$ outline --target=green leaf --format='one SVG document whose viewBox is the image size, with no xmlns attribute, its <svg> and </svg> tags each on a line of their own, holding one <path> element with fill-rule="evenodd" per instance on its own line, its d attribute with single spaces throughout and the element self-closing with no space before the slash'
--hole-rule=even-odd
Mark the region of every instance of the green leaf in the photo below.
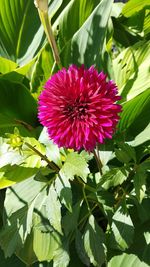
<svg viewBox="0 0 150 267">
<path fill-rule="evenodd" d="M 2 56 L 10 59 L 20 64 L 23 64 L 34 57 L 37 52 L 40 48 L 43 42 L 42 37 L 43 39 L 43 30 L 42 25 L 40 28 L 40 21 L 38 15 L 37 9 L 36 9 L 32 0 L 26 1 L 22 0 L 18 1 L 17 0 L 13 1 L 5 0 L 4 3 L 0 2 L 1 22 L 0 34 L 1 36 L 1 52 Z"/>
<path fill-rule="evenodd" d="M 113 257 L 108 263 L 108 267 L 128 267 L 126 266 L 131 267 L 148 267 L 149 265 L 140 260 L 138 256 L 133 254 L 129 254 L 123 253 L 123 254 L 116 256 Z"/>
<path fill-rule="evenodd" d="M 123 105 L 123 111 L 121 115 L 121 119 L 118 127 L 120 131 L 127 131 L 128 134 L 129 132 L 131 136 L 135 136 L 138 134 L 148 125 L 149 121 L 149 114 L 150 94 L 150 89 L 147 90 L 133 99 L 129 101 Z"/>
<path fill-rule="evenodd" d="M 8 165 L 0 169 L 0 189 L 2 189 L 11 186 L 16 183 L 20 182 L 26 179 L 28 179 L 32 177 L 38 172 L 37 168 L 26 168 L 21 166 L 15 165 L 12 166 Z"/>
<path fill-rule="evenodd" d="M 104 189 L 108 190 L 110 187 L 114 187 L 121 184 L 126 180 L 128 175 L 127 171 L 123 168 L 112 168 L 112 169 L 107 172 L 107 173 L 103 175 L 100 181 L 100 187 L 101 185 Z"/>
<path fill-rule="evenodd" d="M 56 250 L 54 254 L 53 263 L 53 267 L 67 267 L 69 264 L 70 259 L 68 251 L 68 246 L 66 245 L 67 241 L 65 242 L 65 246 Z"/>
<path fill-rule="evenodd" d="M 72 180 L 74 177 L 76 175 L 80 177 L 86 182 L 87 176 L 89 174 L 89 170 L 88 165 L 84 158 L 79 154 L 75 152 L 72 152 L 68 154 L 65 162 L 62 168 L 61 169 L 61 173 L 63 173 L 66 178 Z"/>
<path fill-rule="evenodd" d="M 6 190 L 5 205 L 5 210 L 6 208 L 8 218 L 12 216 L 11 215 L 19 210 L 29 203 L 32 203 L 35 198 L 39 193 L 41 191 L 42 191 L 45 186 L 45 183 L 38 182 L 31 178 L 15 185 L 14 185 Z M 34 191 L 33 189 L 34 187 Z"/>
<path fill-rule="evenodd" d="M 31 135 L 30 130 L 32 133 L 34 127 L 36 126 L 37 120 L 36 116 L 37 111 L 37 107 L 36 103 L 34 99 L 31 95 L 28 89 L 23 85 L 19 83 L 16 83 L 0 79 L 0 96 L 1 94 L 0 103 L 0 132 L 1 136 L 4 133 L 9 132 L 13 132 L 13 130 L 15 126 L 19 128 L 21 133 L 22 132 L 27 134 L 27 133 Z"/>
<path fill-rule="evenodd" d="M 41 219 L 40 216 L 36 216 L 36 217 L 34 220 L 34 234 L 33 243 L 33 247 L 35 254 L 39 261 L 51 261 L 53 258 L 55 254 L 57 249 L 59 248 L 61 241 L 57 233 L 52 230 L 52 228 L 50 232 L 49 226 L 50 225 L 45 223 L 45 229 L 47 229 L 47 231 L 42 231 L 44 223 L 40 221 L 42 220 Z"/>
<path fill-rule="evenodd" d="M 134 148 L 132 148 L 129 144 L 125 143 L 118 143 L 119 148 L 120 147 L 119 149 L 115 149 L 115 153 L 118 160 L 124 163 L 128 163 L 129 161 L 134 160 L 135 163 L 136 161 L 136 156 Z"/>
<path fill-rule="evenodd" d="M 17 64 L 14 62 L 5 58 L 1 57 L 0 58 L 0 74 L 3 74 L 8 73 L 12 71 L 17 68 Z"/>
<path fill-rule="evenodd" d="M 150 5 L 148 1 L 146 0 L 130 0 L 124 7 L 122 11 L 123 15 L 127 17 L 132 16 L 135 12 L 139 12 L 141 9 L 145 8 L 145 9 L 150 7 Z"/>
<path fill-rule="evenodd" d="M 137 146 L 143 144 L 145 142 L 149 141 L 150 139 L 150 124 L 148 124 L 146 128 L 140 133 L 136 136 L 134 140 L 131 142 L 132 146 Z"/>
<path fill-rule="evenodd" d="M 146 171 L 150 169 L 150 162 L 148 161 L 149 162 L 144 162 L 139 165 L 136 169 L 136 173 L 133 178 L 135 190 L 136 196 L 139 202 L 141 203 L 144 197 L 145 197 L 146 185 L 146 181 L 147 175 Z M 143 166 L 146 164 L 145 163 L 147 163 L 146 166 L 147 167 Z"/>
<path fill-rule="evenodd" d="M 58 34 L 57 39 L 58 37 L 58 43 L 61 49 L 66 45 L 66 44 L 73 36 L 79 29 L 90 15 L 94 9 L 99 3 L 99 0 L 94 0 L 96 1 L 90 0 L 85 0 L 79 1 L 73 0 L 69 2 L 69 4 L 64 9 L 54 24 L 54 29 L 57 29 L 58 26 L 59 30 L 58 28 Z M 72 18 L 74 15 L 76 19 L 74 20 L 72 20 Z M 68 25 L 70 25 L 72 26 L 68 28 Z"/>
<path fill-rule="evenodd" d="M 1 263 L 1 267 L 7 267 L 5 266 L 10 267 L 14 267 L 18 266 L 21 267 L 25 267 L 25 264 L 18 258 L 14 255 L 10 258 L 7 258 L 7 260 L 4 256 L 4 254 L 2 250 L 0 248 L 0 255 Z"/>
<path fill-rule="evenodd" d="M 59 149 L 57 145 L 52 142 L 54 141 L 50 140 L 50 139 L 47 132 L 47 128 L 45 127 L 44 127 L 41 133 L 39 138 L 39 142 L 45 145 L 46 147 L 46 155 L 49 159 L 50 160 L 57 164 L 60 168 L 62 166 L 61 157 L 61 151 L 63 151 L 63 149 Z"/>
<path fill-rule="evenodd" d="M 75 242 L 77 253 L 82 262 L 87 266 L 90 266 L 90 260 L 85 250 L 84 245 L 83 238 L 79 230 L 76 230 Z"/>
<path fill-rule="evenodd" d="M 125 49 L 113 60 L 113 64 L 115 79 L 116 84 L 117 84 L 119 89 L 119 93 L 121 93 L 124 100 L 125 99 L 130 100 L 144 91 L 149 88 L 149 62 L 150 46 L 149 42 L 141 41 L 136 43 L 136 44 Z"/>
<path fill-rule="evenodd" d="M 61 223 L 61 205 L 59 200 L 57 194 L 53 185 L 51 185 L 49 189 L 49 192 L 47 197 L 46 206 L 47 216 L 50 222 L 50 223 L 54 228 L 57 231 L 61 234 L 62 234 Z"/>
<path fill-rule="evenodd" d="M 77 202 L 72 208 L 72 211 L 71 212 L 69 211 L 66 212 L 65 216 L 63 216 L 62 221 L 62 225 L 66 236 L 67 236 L 71 233 L 76 230 L 77 226 L 77 224 L 79 216 L 81 205 L 81 201 Z"/>
<path fill-rule="evenodd" d="M 94 215 L 91 215 L 87 223 L 83 237 L 84 245 L 85 252 L 86 252 L 89 258 L 91 263 L 95 266 L 103 266 L 101 265 L 105 262 L 105 258 L 104 239 L 104 234 L 102 230 L 96 222 L 93 216 Z"/>
<path fill-rule="evenodd" d="M 55 188 L 58 195 L 60 199 L 60 202 L 65 205 L 66 208 L 71 212 L 72 212 L 72 194 L 71 185 L 69 180 L 60 170 L 60 175 L 57 176 L 55 180 Z"/>
<path fill-rule="evenodd" d="M 129 214 L 125 213 L 120 207 L 115 213 L 112 219 L 112 231 L 119 248 L 123 250 L 129 247 L 133 241 L 134 229 L 134 227 Z"/>
<path fill-rule="evenodd" d="M 109 18 L 112 6 L 113 1 L 102 0 L 87 19 L 79 30 L 68 43 L 64 48 L 61 54 L 60 54 L 63 65 L 67 67 L 69 64 L 74 63 L 78 65 L 79 64 L 83 64 L 87 67 L 91 66 L 93 64 L 100 68 L 101 62 L 102 64 L 102 60 L 100 57 L 101 53 L 103 50 L 104 40 L 106 32 L 107 23 Z M 102 15 L 105 14 L 105 16 Z"/>
<path fill-rule="evenodd" d="M 31 87 L 32 93 L 36 93 L 37 95 L 37 97 L 42 90 L 46 82 L 49 78 L 51 74 L 54 62 L 54 60 L 52 50 L 48 42 L 41 50 L 41 51 L 40 51 L 33 69 L 31 80 Z"/>
</svg>

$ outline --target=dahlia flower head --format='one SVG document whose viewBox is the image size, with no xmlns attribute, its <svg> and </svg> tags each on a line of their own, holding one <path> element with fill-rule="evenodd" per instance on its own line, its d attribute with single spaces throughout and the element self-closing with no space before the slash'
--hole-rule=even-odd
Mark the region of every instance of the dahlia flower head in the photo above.
<svg viewBox="0 0 150 267">
<path fill-rule="evenodd" d="M 119 119 L 121 117 L 117 114 L 121 112 L 121 106 L 115 102 L 121 99 L 118 95 L 118 90 L 113 80 L 107 81 L 107 76 L 102 72 L 99 73 L 92 65 L 88 70 L 83 65 L 79 67 L 72 65 L 67 69 L 63 68 L 51 77 L 45 84 L 44 89 L 39 97 L 38 108 L 38 116 L 41 124 L 47 128 L 49 136 L 59 147 L 71 148 L 75 150 L 79 150 L 84 149 L 89 152 L 93 150 L 98 143 L 104 143 L 105 138 L 112 138 L 115 129 Z"/>
</svg>

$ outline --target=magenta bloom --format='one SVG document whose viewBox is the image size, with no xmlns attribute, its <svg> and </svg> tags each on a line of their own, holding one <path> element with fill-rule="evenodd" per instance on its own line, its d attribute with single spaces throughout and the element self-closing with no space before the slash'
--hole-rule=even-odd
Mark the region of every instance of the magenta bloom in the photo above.
<svg viewBox="0 0 150 267">
<path fill-rule="evenodd" d="M 88 151 L 92 151 L 95 147 L 97 143 L 103 143 L 105 138 L 112 138 L 112 136 L 119 118 L 118 113 L 121 112 L 121 106 L 115 103 L 121 97 L 116 95 L 118 93 L 116 85 L 113 81 L 106 81 L 106 76 L 103 72 L 99 73 L 97 71 L 93 66 L 86 70 L 83 65 L 79 68 L 73 64 L 68 70 L 64 68 L 60 71 L 52 76 L 47 82 L 39 98 L 39 113 L 38 115 L 41 123 L 47 127 L 49 136 L 59 147 L 73 148 L 75 150 L 79 150 L 83 148 Z"/>
</svg>

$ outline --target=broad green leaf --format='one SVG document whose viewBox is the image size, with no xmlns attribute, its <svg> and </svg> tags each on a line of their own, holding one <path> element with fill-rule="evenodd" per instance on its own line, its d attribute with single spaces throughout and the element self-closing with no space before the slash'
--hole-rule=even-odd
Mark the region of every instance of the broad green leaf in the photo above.
<svg viewBox="0 0 150 267">
<path fill-rule="evenodd" d="M 149 88 L 149 82 L 150 84 L 149 75 L 149 62 L 150 56 L 149 58 L 150 50 L 150 45 L 148 42 L 142 41 L 141 42 L 137 42 L 135 45 L 131 46 L 124 50 L 118 56 L 118 57 L 113 60 L 113 64 L 115 79 L 116 84 L 118 85 L 119 91 L 122 95 L 123 99 L 125 99 L 129 100 L 140 94 L 142 92 Z"/>
<path fill-rule="evenodd" d="M 136 136 L 134 140 L 131 142 L 132 146 L 137 146 L 144 143 L 145 142 L 150 140 L 150 124 L 148 124 L 146 128 L 140 133 Z"/>
<path fill-rule="evenodd" d="M 135 191 L 136 195 L 137 198 L 140 203 L 141 203 L 144 197 L 145 197 L 146 185 L 146 181 L 147 175 L 146 171 L 150 170 L 150 161 L 147 162 L 147 165 L 146 163 L 146 161 L 142 163 L 138 166 L 137 165 L 136 172 L 133 178 Z M 144 166 L 145 164 L 146 164 L 146 166 Z"/>
<path fill-rule="evenodd" d="M 56 250 L 54 254 L 53 263 L 53 267 L 67 267 L 69 264 L 70 259 L 68 251 L 67 240 L 65 243 L 65 246 Z"/>
<path fill-rule="evenodd" d="M 16 183 L 20 182 L 26 179 L 33 177 L 38 171 L 38 169 L 36 168 L 26 168 L 18 165 L 14 165 L 12 166 L 8 165 L 0 169 L 0 189 L 2 189 L 11 186 Z"/>
<path fill-rule="evenodd" d="M 23 155 L 22 162 L 21 166 L 28 168 L 38 168 L 46 166 L 47 164 L 38 154 L 29 147 L 26 145 L 28 144 L 30 145 L 38 151 L 43 155 L 45 155 L 46 151 L 45 147 L 38 141 L 34 138 L 25 137 L 23 140 L 24 140 L 24 143 L 22 147 L 22 153 Z"/>
<path fill-rule="evenodd" d="M 88 17 L 92 11 L 99 2 L 98 0 L 92 1 L 94 0 L 85 0 L 81 1 L 77 0 L 72 0 L 74 1 L 70 1 L 70 2 L 67 6 L 61 13 L 53 26 L 54 32 L 58 32 L 56 37 L 58 45 L 60 49 L 61 50 L 77 31 Z M 42 90 L 45 83 L 54 71 L 54 60 L 53 56 L 52 51 L 48 43 L 40 50 L 32 75 L 31 84 L 31 86 L 32 92 L 37 94 L 38 95 L 41 90 Z M 52 1 L 49 11 L 50 17 L 53 12 L 55 8 L 56 3 L 59 1 Z M 72 20 L 72 16 L 74 16 L 77 18 L 74 20 Z M 52 6 L 54 6 L 54 9 L 52 9 Z M 68 25 L 70 25 L 69 29 Z"/>
<path fill-rule="evenodd" d="M 76 230 L 77 226 L 77 224 L 79 216 L 81 206 L 81 202 L 80 201 L 78 202 L 72 207 L 72 211 L 67 211 L 67 212 L 64 217 L 63 215 L 62 221 L 62 225 L 66 236 L 67 236 L 71 233 Z"/>
<path fill-rule="evenodd" d="M 132 148 L 129 144 L 125 143 L 118 143 L 119 149 L 115 149 L 115 152 L 117 159 L 123 163 L 127 163 L 132 160 L 135 162 L 136 162 L 136 156 L 134 148 Z"/>
<path fill-rule="evenodd" d="M 100 181 L 100 185 L 105 189 L 107 190 L 108 189 L 111 187 L 114 187 L 118 185 L 123 183 L 127 178 L 128 173 L 127 172 L 124 168 L 113 168 L 107 172 L 102 177 Z"/>
<path fill-rule="evenodd" d="M 147 9 L 145 8 L 150 8 L 150 3 L 146 0 L 130 0 L 124 7 L 122 12 L 124 16 L 128 17 L 133 15 L 135 12 L 139 12 L 140 10 L 144 8 Z"/>
<path fill-rule="evenodd" d="M 104 238 L 104 234 L 102 230 L 94 218 L 93 215 L 91 215 L 87 223 L 83 237 L 84 247 L 85 251 L 89 258 L 91 263 L 95 266 L 102 266 L 102 265 L 105 261 L 105 257 Z"/>
<path fill-rule="evenodd" d="M 59 200 L 57 194 L 53 185 L 51 185 L 49 189 L 49 192 L 47 197 L 46 206 L 47 216 L 50 222 L 50 223 L 54 228 L 57 231 L 61 234 L 62 234 L 61 223 L 61 205 Z"/>
<path fill-rule="evenodd" d="M 74 177 L 76 175 L 80 177 L 86 182 L 87 176 L 89 174 L 89 170 L 88 165 L 83 157 L 79 154 L 75 152 L 72 152 L 68 154 L 65 162 L 61 169 L 61 173 L 63 173 L 66 178 L 72 180 Z"/>
<path fill-rule="evenodd" d="M 12 82 L 4 80 L 5 79 L 0 79 L 0 131 L 1 136 L 4 133 L 9 132 L 13 132 L 13 130 L 15 126 L 17 127 L 25 134 L 31 135 L 35 126 L 36 126 L 37 121 L 36 114 L 37 110 L 36 109 L 36 103 L 34 99 L 31 95 L 28 89 L 23 85 L 19 83 Z"/>
<path fill-rule="evenodd" d="M 120 131 L 123 131 L 128 130 L 132 136 L 136 136 L 138 134 L 148 125 L 149 121 L 149 113 L 150 95 L 150 89 L 147 90 L 133 99 L 127 102 L 123 105 L 123 111 L 121 114 L 121 119 L 118 127 Z"/>
<path fill-rule="evenodd" d="M 59 198 L 60 198 L 61 205 L 62 204 L 64 204 L 67 209 L 71 212 L 72 212 L 72 194 L 71 185 L 69 180 L 68 177 L 66 177 L 60 170 L 60 174 L 56 176 L 55 183 L 55 188 Z"/>
<path fill-rule="evenodd" d="M 79 230 L 77 230 L 76 233 L 75 240 L 75 244 L 78 256 L 83 263 L 87 266 L 90 266 L 90 260 L 86 252 L 84 247 L 84 243 L 83 238 Z"/>
<path fill-rule="evenodd" d="M 150 264 L 146 264 L 143 260 L 140 260 L 140 257 L 136 256 L 138 255 L 124 253 L 123 254 L 115 256 L 108 262 L 108 267 L 128 267 L 126 266 L 131 267 L 148 267 L 149 265 Z"/>
<path fill-rule="evenodd" d="M 3 57 L 9 58 L 14 61 L 20 64 L 24 64 L 34 57 L 34 56 L 40 48 L 43 41 L 43 29 L 41 25 L 40 27 L 40 22 L 37 10 L 34 5 L 34 1 L 30 0 L 29 1 L 19 0 L 21 1 L 16 0 L 12 1 L 8 0 L 3 1 L 5 2 L 0 2 L 1 25 L 0 29 L 1 41 L 1 53 Z"/>
<path fill-rule="evenodd" d="M 61 49 L 65 46 L 65 45 L 73 36 L 79 29 L 90 15 L 94 9 L 99 3 L 99 0 L 94 0 L 96 1 L 90 0 L 83 0 L 81 1 L 77 0 L 73 0 L 69 2 L 69 3 L 66 7 L 62 12 L 54 24 L 54 29 L 57 29 L 58 27 L 58 34 L 57 39 L 58 37 L 58 43 Z M 73 15 L 76 19 L 74 20 L 72 20 Z M 70 27 L 67 26 L 70 25 Z"/>
<path fill-rule="evenodd" d="M 62 61 L 63 65 L 67 67 L 69 64 L 74 63 L 78 65 L 79 64 L 85 64 L 86 68 L 94 64 L 101 69 L 100 65 L 101 61 L 100 56 L 103 49 L 104 41 L 105 36 L 106 32 L 107 23 L 109 18 L 112 6 L 113 1 L 102 0 L 93 11 L 89 17 L 87 19 L 79 30 L 75 33 L 73 37 L 64 48 L 60 56 Z M 105 12 L 105 16 L 101 16 L 104 14 Z"/>
<path fill-rule="evenodd" d="M 5 58 L 1 57 L 0 58 L 0 74 L 4 74 L 9 72 L 12 71 L 17 68 L 17 64 L 14 62 Z"/>
<path fill-rule="evenodd" d="M 112 231 L 119 248 L 122 250 L 123 250 L 129 247 L 133 241 L 134 229 L 134 227 L 129 214 L 125 213 L 120 207 L 115 213 L 112 219 Z"/>
<path fill-rule="evenodd" d="M 53 259 L 53 255 L 54 255 L 56 249 L 58 249 L 59 244 L 59 240 L 55 239 L 58 238 L 58 237 L 53 234 L 45 233 L 35 228 L 34 233 L 34 238 L 33 245 L 35 254 L 39 261 L 45 261 L 45 260 L 49 261 Z"/>
<path fill-rule="evenodd" d="M 35 262 L 37 262 L 37 258 L 33 250 L 33 232 L 31 232 L 30 235 L 28 235 L 22 247 L 21 246 L 17 248 L 16 252 L 15 253 L 19 259 L 20 259 L 27 265 L 25 266 L 33 264 Z M 34 266 L 36 265 L 32 265 Z"/>
<path fill-rule="evenodd" d="M 64 0 L 50 0 L 48 1 L 49 7 L 49 12 L 50 18 L 52 18 L 60 7 L 62 5 L 63 1 Z"/>
<path fill-rule="evenodd" d="M 46 127 L 44 127 L 40 135 L 39 139 L 40 143 L 44 144 L 46 147 L 46 154 L 49 159 L 50 160 L 57 164 L 60 168 L 62 165 L 61 158 L 61 154 L 60 152 L 64 149 L 59 149 L 57 145 L 53 143 L 52 139 L 51 141 L 48 135 Z"/>
<path fill-rule="evenodd" d="M 49 219 L 48 221 L 47 214 L 45 204 L 47 200 L 46 191 L 45 189 L 40 195 L 38 199 L 33 219 L 33 248 L 36 255 L 39 261 L 48 261 L 52 260 L 55 254 L 57 249 L 62 247 L 62 243 L 61 241 L 60 234 L 56 231 L 54 229 L 50 224 Z"/>
<path fill-rule="evenodd" d="M 0 167 L 3 167 L 7 165 L 12 165 L 10 166 L 16 165 L 20 165 L 21 167 L 32 168 L 38 168 L 45 167 L 47 164 L 39 155 L 25 144 L 22 144 L 26 142 L 43 155 L 45 155 L 45 147 L 41 144 L 34 138 L 24 137 L 26 138 L 20 137 L 22 143 L 20 147 L 15 148 L 11 146 L 11 142 L 15 141 L 15 137 L 11 139 L 7 138 L 0 138 Z M 15 136 L 15 134 L 11 134 L 9 135 Z"/>
<path fill-rule="evenodd" d="M 21 267 L 25 267 L 25 265 L 19 258 L 18 259 L 16 255 L 14 255 L 10 258 L 8 258 L 6 259 L 2 250 L 0 248 L 0 255 L 1 263 L 1 267 L 7 267 L 5 266 L 10 267 L 14 267 L 18 266 Z"/>
<path fill-rule="evenodd" d="M 25 206 L 19 210 L 11 215 L 11 216 L 5 225 L 5 227 L 0 233 L 0 244 L 5 253 L 5 257 L 10 257 L 14 252 L 16 250 L 23 246 L 24 241 L 25 243 L 26 233 L 26 222 L 27 206 Z"/>
<path fill-rule="evenodd" d="M 144 27 L 144 35 L 148 38 L 149 38 L 150 32 L 150 10 L 146 10 L 145 12 Z"/>
<path fill-rule="evenodd" d="M 54 60 L 51 48 L 49 44 L 46 44 L 42 50 L 40 52 L 38 56 L 32 73 L 31 82 L 31 87 L 32 93 L 36 93 L 37 95 L 37 97 L 43 88 L 46 82 L 50 76 L 51 74 L 54 62 Z"/>
<path fill-rule="evenodd" d="M 15 185 L 14 185 L 6 190 L 5 205 L 6 213 L 9 219 L 9 216 L 10 218 L 12 214 L 16 212 L 20 209 L 24 207 L 26 205 L 28 205 L 29 208 L 29 203 L 32 203 L 33 201 L 36 197 L 44 188 L 46 186 L 45 183 L 38 182 L 33 179 L 35 178 L 31 178 Z M 34 187 L 34 191 L 33 189 Z"/>
</svg>

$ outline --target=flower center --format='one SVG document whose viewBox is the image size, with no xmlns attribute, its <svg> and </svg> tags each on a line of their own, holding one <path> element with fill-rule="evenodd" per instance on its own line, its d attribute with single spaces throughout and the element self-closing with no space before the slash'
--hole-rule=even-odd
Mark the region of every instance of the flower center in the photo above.
<svg viewBox="0 0 150 267">
<path fill-rule="evenodd" d="M 71 119 L 78 119 L 83 120 L 87 114 L 88 112 L 88 104 L 84 102 L 82 102 L 77 99 L 75 99 L 77 100 L 72 103 L 67 104 L 65 108 L 64 113 L 66 115 Z"/>
</svg>

